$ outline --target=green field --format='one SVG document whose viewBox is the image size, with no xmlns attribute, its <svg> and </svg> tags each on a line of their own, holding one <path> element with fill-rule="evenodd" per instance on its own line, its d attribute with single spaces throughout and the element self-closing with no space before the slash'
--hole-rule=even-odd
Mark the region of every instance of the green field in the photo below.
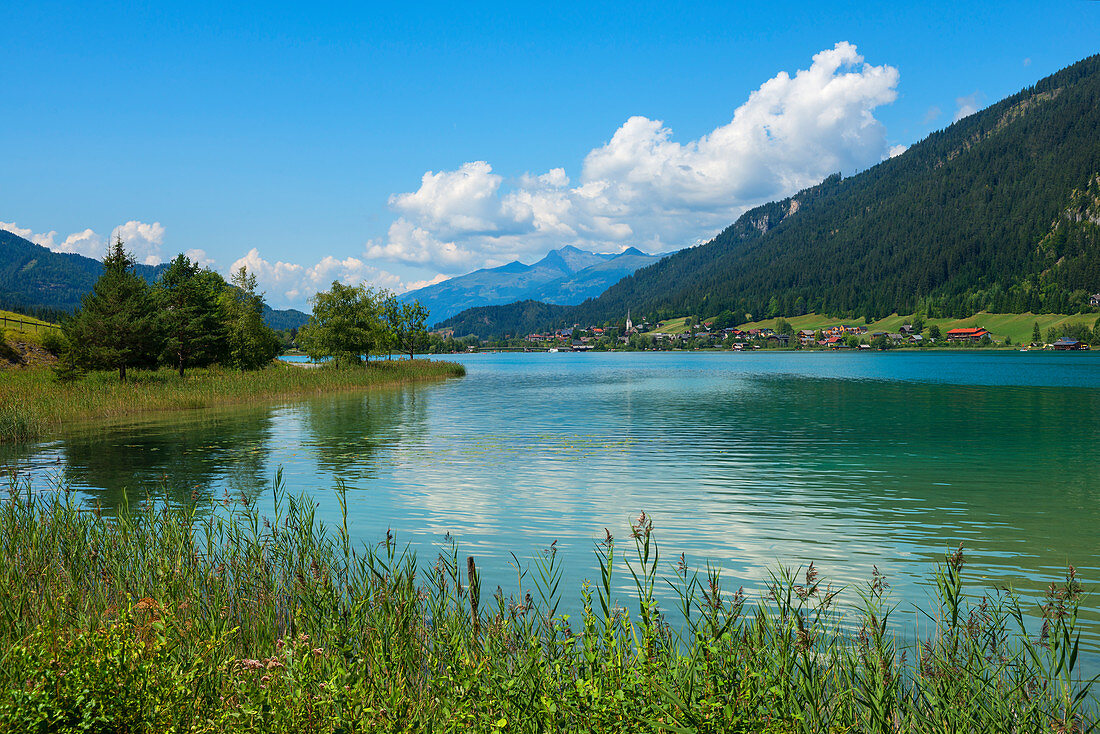
<svg viewBox="0 0 1100 734">
<path fill-rule="evenodd" d="M 924 321 L 926 329 L 933 324 L 938 325 L 942 333 L 955 328 L 980 326 L 989 330 L 998 342 L 1007 337 L 1015 344 L 1030 342 L 1034 324 L 1038 323 L 1045 337 L 1049 327 L 1082 322 L 1091 328 L 1100 314 L 1077 314 L 1073 315 L 1053 314 L 992 314 L 983 312 L 965 319 L 931 318 Z M 822 329 L 841 324 L 863 325 L 863 319 L 838 319 L 815 314 L 786 318 L 795 330 L 812 329 Z M 900 316 L 896 314 L 874 321 L 866 325 L 869 332 L 880 331 L 897 332 L 901 325 L 912 321 L 913 315 Z M 738 328 L 775 328 L 778 318 L 746 323 Z"/>
<path fill-rule="evenodd" d="M 42 335 L 49 329 L 57 327 L 42 320 L 8 311 L 0 310 L 0 333 L 5 333 L 10 339 L 40 343 Z"/>
</svg>

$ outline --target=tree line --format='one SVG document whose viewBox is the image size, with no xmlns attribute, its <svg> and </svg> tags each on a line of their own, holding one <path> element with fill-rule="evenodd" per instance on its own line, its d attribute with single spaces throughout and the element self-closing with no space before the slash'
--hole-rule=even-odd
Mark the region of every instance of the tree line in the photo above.
<svg viewBox="0 0 1100 734">
<path fill-rule="evenodd" d="M 61 334 L 48 336 L 48 347 L 59 355 L 58 376 L 67 380 L 90 370 L 117 370 L 120 380 L 126 381 L 127 369 L 171 367 L 184 377 L 186 369 L 214 365 L 243 370 L 259 369 L 269 364 L 283 347 L 277 333 L 263 322 L 264 295 L 257 291 L 256 277 L 242 266 L 229 280 L 180 253 L 152 284 L 134 272 L 135 262 L 118 237 L 104 256 L 103 272 L 74 314 L 61 322 Z M 399 351 L 412 355 L 427 344 L 427 310 L 418 302 L 402 304 L 388 291 L 333 282 L 331 289 L 313 296 L 313 315 L 295 336 L 297 344 L 314 359 L 331 358 L 342 364 L 360 362 L 369 355 Z"/>
</svg>

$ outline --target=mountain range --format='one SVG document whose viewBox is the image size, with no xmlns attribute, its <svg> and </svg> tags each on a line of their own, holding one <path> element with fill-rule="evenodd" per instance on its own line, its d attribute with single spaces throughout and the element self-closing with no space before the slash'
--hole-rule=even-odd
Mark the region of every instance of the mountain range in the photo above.
<svg viewBox="0 0 1100 734">
<path fill-rule="evenodd" d="M 595 324 L 623 318 L 628 309 L 651 320 L 683 315 L 710 316 L 728 311 L 739 320 L 816 312 L 844 318 L 885 316 L 893 312 L 965 317 L 980 311 L 1069 313 L 1092 310 L 1089 297 L 1100 292 L 1100 54 L 1083 60 L 920 141 L 902 153 L 847 179 L 837 174 L 793 196 L 749 210 L 710 242 L 677 252 L 618 281 L 599 296 L 572 307 L 532 300 L 467 310 L 439 324 L 463 335 L 493 336 L 522 334 L 574 323 Z"/>
<path fill-rule="evenodd" d="M 23 310 L 40 310 L 50 312 L 72 312 L 79 306 L 84 295 L 88 293 L 103 271 L 102 262 L 78 254 L 54 252 L 5 230 L 0 230 L 0 308 L 11 307 Z M 264 321 L 274 329 L 298 328 L 308 321 L 309 315 L 294 309 L 276 310 L 264 305 Z M 156 265 L 139 264 L 134 266 L 133 271 L 151 283 L 167 268 L 167 262 Z"/>
<path fill-rule="evenodd" d="M 599 295 L 616 282 L 641 268 L 659 261 L 664 255 L 650 255 L 632 247 L 618 254 L 603 254 L 584 251 L 572 246 L 566 246 L 550 252 L 541 260 L 531 265 L 515 261 L 495 268 L 483 269 L 403 294 L 398 298 L 405 302 L 417 300 L 430 310 L 430 323 L 442 321 L 470 307 L 491 305 L 531 299 L 553 304 L 574 305 Z"/>
</svg>

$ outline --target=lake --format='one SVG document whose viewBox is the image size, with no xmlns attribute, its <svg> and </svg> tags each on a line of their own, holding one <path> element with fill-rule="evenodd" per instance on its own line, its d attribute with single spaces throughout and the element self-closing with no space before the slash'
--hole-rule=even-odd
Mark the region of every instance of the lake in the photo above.
<svg viewBox="0 0 1100 734">
<path fill-rule="evenodd" d="M 208 503 L 228 493 L 266 499 L 275 470 L 282 468 L 287 489 L 313 497 L 324 520 L 339 517 L 334 488 L 341 480 L 349 489 L 351 531 L 360 541 L 377 542 L 390 529 L 429 563 L 449 532 L 462 554 L 476 555 L 488 587 L 517 588 L 511 553 L 523 560 L 555 541 L 566 572 L 562 586 L 569 608 L 576 609 L 581 581 L 599 572 L 591 551 L 607 530 L 626 544 L 631 520 L 643 510 L 652 516 L 666 569 L 683 553 L 692 566 L 709 561 L 721 568 L 728 587 L 759 591 L 776 564 L 815 564 L 826 578 L 851 588 L 842 598 L 853 601 L 875 565 L 886 574 L 901 615 L 915 619 L 914 605 L 927 606 L 931 570 L 947 551 L 964 543 L 968 579 L 1037 595 L 1072 562 L 1092 590 L 1100 579 L 1100 353 L 941 352 L 905 353 L 701 353 L 477 354 L 454 357 L 469 368 L 465 379 L 255 407 L 205 411 L 80 428 L 60 439 L 22 448 L 0 447 L 0 463 L 16 467 L 39 488 L 60 480 L 108 508 L 152 494 L 172 501 Z M 1095 596 L 1087 600 L 1085 641 L 1093 654 L 1100 650 L 1100 607 Z M 622 568 L 618 579 L 625 594 L 629 577 Z"/>
</svg>

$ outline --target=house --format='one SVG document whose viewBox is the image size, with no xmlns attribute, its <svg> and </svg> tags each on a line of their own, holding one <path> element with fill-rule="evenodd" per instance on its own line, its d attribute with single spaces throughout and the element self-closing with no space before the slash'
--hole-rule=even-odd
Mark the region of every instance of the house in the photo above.
<svg viewBox="0 0 1100 734">
<path fill-rule="evenodd" d="M 906 336 L 900 333 L 887 333 L 886 338 L 895 344 L 900 343 L 906 340 Z"/>
<path fill-rule="evenodd" d="M 981 327 L 970 327 L 966 328 L 959 328 L 950 330 L 946 332 L 945 336 L 948 341 L 961 342 L 976 342 L 986 336 L 991 336 L 990 332 Z"/>
<path fill-rule="evenodd" d="M 1089 348 L 1087 344 L 1074 339 L 1062 336 L 1052 344 L 1053 349 L 1058 350 L 1086 350 Z"/>
<path fill-rule="evenodd" d="M 922 335 L 918 334 L 909 334 L 906 340 L 910 343 L 918 346 L 923 344 L 924 340 Z"/>
<path fill-rule="evenodd" d="M 1090 306 L 1100 306 L 1100 293 L 1090 296 Z"/>
<path fill-rule="evenodd" d="M 847 346 L 846 342 L 842 336 L 830 336 L 824 340 L 823 344 L 832 349 L 837 349 L 846 348 Z"/>
<path fill-rule="evenodd" d="M 899 328 L 900 333 L 908 335 L 914 333 L 914 326 L 911 324 L 904 324 Z"/>
</svg>

